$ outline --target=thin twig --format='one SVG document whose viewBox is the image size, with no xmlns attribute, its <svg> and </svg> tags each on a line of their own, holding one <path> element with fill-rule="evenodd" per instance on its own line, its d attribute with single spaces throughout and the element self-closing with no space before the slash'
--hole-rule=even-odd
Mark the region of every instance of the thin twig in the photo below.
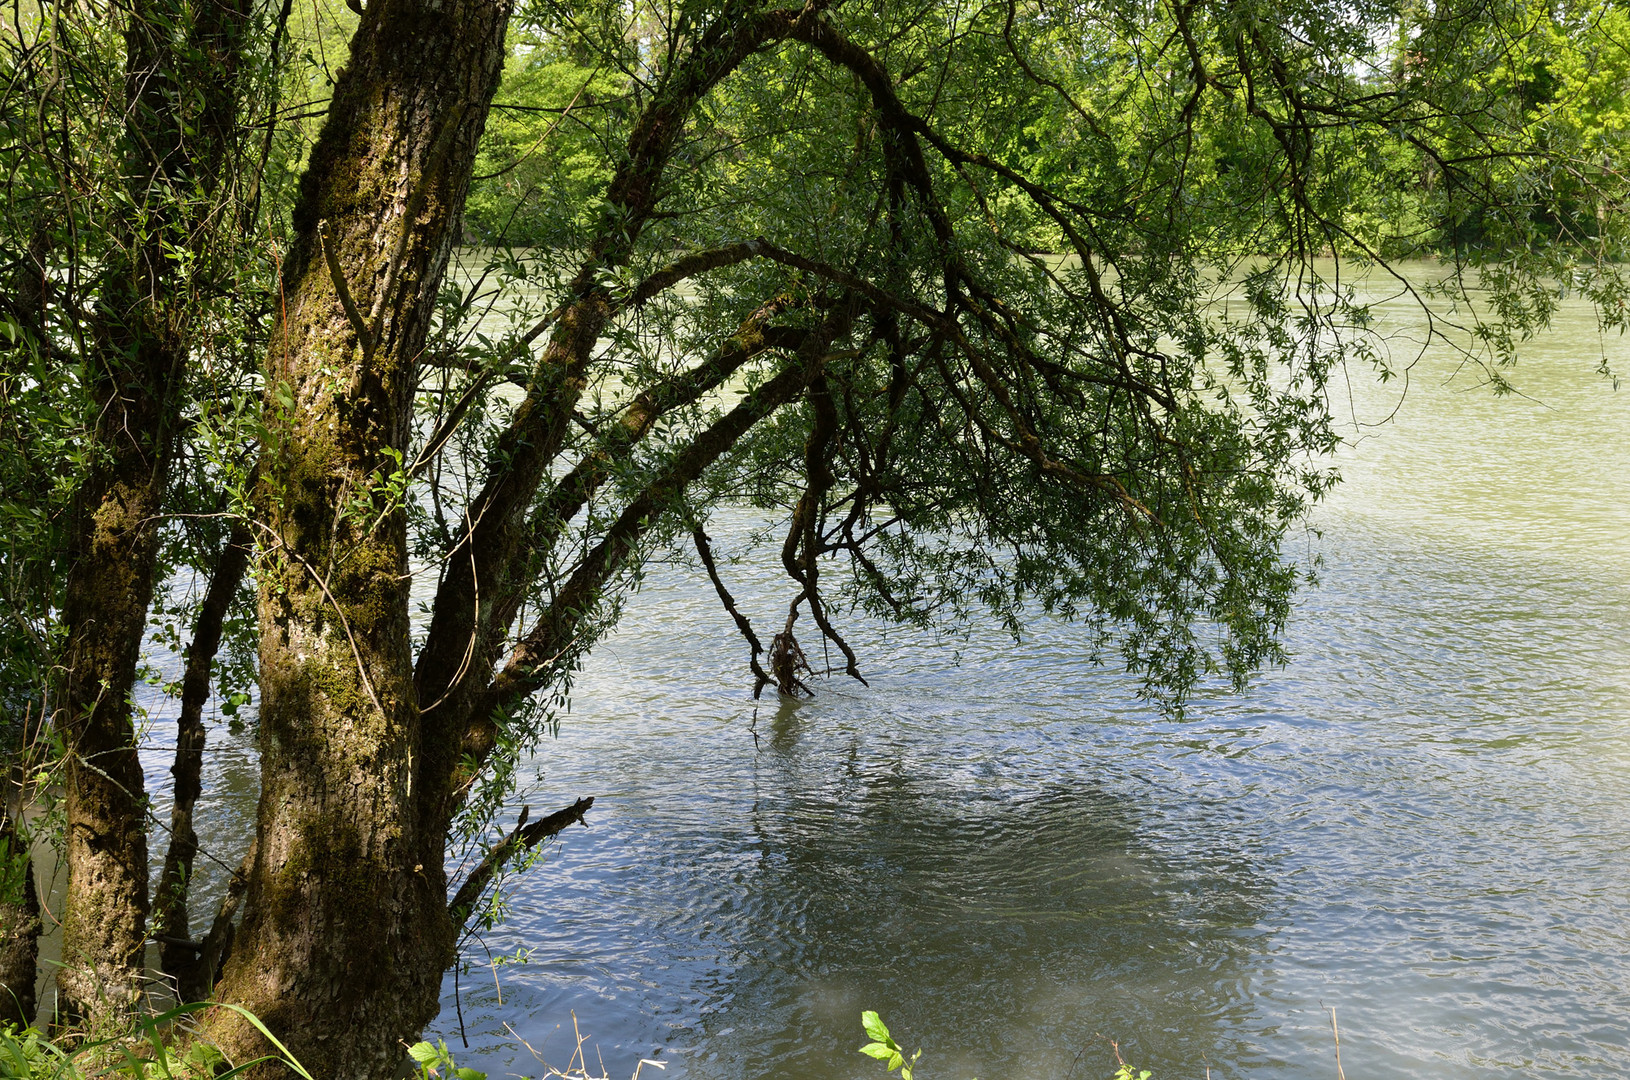
<svg viewBox="0 0 1630 1080">
<path fill-rule="evenodd" d="M 762 668 L 758 657 L 764 649 L 749 621 L 738 609 L 733 597 L 726 588 L 718 572 L 710 546 L 709 538 L 699 524 L 693 531 L 693 539 L 700 559 L 722 603 L 750 647 L 749 664 L 755 678 L 753 697 L 758 698 L 764 687 L 774 681 Z"/>
<path fill-rule="evenodd" d="M 1345 1080 L 1344 1073 L 1341 1063 L 1339 1029 L 1337 1024 L 1335 1007 L 1328 1007 L 1330 1016 L 1335 1047 L 1335 1054 L 1337 1069 L 1337 1080 Z"/>
</svg>

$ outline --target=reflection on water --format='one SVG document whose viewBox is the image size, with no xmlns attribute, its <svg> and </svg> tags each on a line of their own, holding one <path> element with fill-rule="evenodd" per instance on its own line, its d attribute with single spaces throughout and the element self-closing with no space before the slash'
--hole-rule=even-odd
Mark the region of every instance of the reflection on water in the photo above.
<svg viewBox="0 0 1630 1080">
<path fill-rule="evenodd" d="M 857 1054 L 860 1009 L 878 1008 L 905 1044 L 924 1047 L 922 1077 L 1105 1077 L 1114 1058 L 1108 1040 L 1160 1078 L 1334 1076 L 1329 1007 L 1336 1007 L 1349 1077 L 1619 1077 L 1630 1073 L 1630 819 L 1624 793 L 1630 750 L 1630 397 L 1589 375 L 1603 345 L 1582 310 L 1567 309 L 1563 330 L 1531 347 L 1515 377 L 1532 398 L 1490 399 L 1431 356 L 1411 370 L 1407 402 L 1392 425 L 1363 426 L 1390 413 L 1396 391 L 1354 377 L 1344 484 L 1296 549 L 1323 557 L 1322 584 L 1302 597 L 1289 636 L 1296 660 L 1241 695 L 1201 701 L 1181 724 L 1136 707 L 1123 676 L 1084 664 L 1077 634 L 1047 623 L 1019 648 L 994 633 L 946 643 L 849 620 L 873 688 L 834 682 L 812 703 L 756 706 L 747 698 L 743 647 L 700 574 L 680 564 L 654 570 L 617 636 L 594 653 L 560 732 L 535 762 L 534 808 L 596 795 L 589 830 L 573 829 L 514 891 L 511 924 L 478 945 L 457 984 L 470 1063 L 499 1075 L 538 1070 L 508 1027 L 559 1066 L 570 1056 L 573 1013 L 615 1078 L 659 1054 L 672 1077 L 879 1077 L 882 1068 Z M 770 620 L 789 598 L 773 572 L 742 564 L 725 570 L 748 615 Z M 247 749 L 218 741 L 216 819 L 242 830 L 227 803 L 246 798 Z M 729 512 L 709 527 L 723 550 L 740 545 L 753 520 Z M 461 1048 L 452 977 L 434 1033 Z M 491 969 L 486 960 L 528 948 L 530 959 Z M 151 756 L 155 784 L 169 760 Z"/>
<path fill-rule="evenodd" d="M 1248 1012 L 1245 956 L 1263 949 L 1261 922 L 1270 887 L 1236 851 L 1201 852 L 1190 865 L 1174 865 L 1138 838 L 1136 803 L 1091 787 L 1090 777 L 1061 785 L 1059 776 L 1034 786 L 1000 785 L 988 769 L 985 784 L 908 767 L 900 754 L 867 764 L 851 751 L 830 761 L 832 773 L 812 785 L 803 756 L 789 746 L 761 780 L 785 788 L 752 808 L 755 865 L 713 887 L 722 911 L 739 911 L 730 969 L 709 979 L 710 1003 L 685 1059 L 698 1076 L 845 1075 L 852 1071 L 856 1018 L 861 1008 L 888 1003 L 895 1027 L 945 1050 L 935 1056 L 935 1074 L 1063 1076 L 1079 1050 L 1084 1026 L 1145 1030 L 1162 1021 L 1171 1003 L 1152 1010 L 1139 999 L 1186 983 L 1185 1028 L 1151 1034 L 1172 1054 L 1199 1057 L 1217 1050 L 1229 1017 Z M 1106 972 L 1103 956 L 1137 958 Z M 1206 971 L 1206 985 L 1195 985 L 1194 970 Z"/>
<path fill-rule="evenodd" d="M 706 720 L 690 703 L 629 693 L 635 674 L 619 669 L 621 718 L 603 725 L 587 717 L 589 690 L 544 765 L 551 791 L 612 781 L 588 838 L 575 831 L 524 894 L 542 902 L 493 950 L 536 944 L 539 964 L 503 973 L 503 1007 L 491 982 L 470 981 L 463 1012 L 482 1043 L 507 1020 L 534 1044 L 572 1008 L 612 1058 L 663 1048 L 694 1077 L 849 1076 L 868 1063 L 854 1055 L 861 1008 L 879 1007 L 900 1033 L 931 1048 L 935 1075 L 1064 1075 L 1083 1050 L 1082 1075 L 1095 1075 L 1113 1054 L 1097 1030 L 1173 1060 L 1254 1061 L 1261 1053 L 1242 1032 L 1279 900 L 1252 833 L 1228 807 L 1197 798 L 1177 831 L 1148 811 L 1163 799 L 1153 779 L 1115 766 L 1102 736 L 1061 715 L 1011 719 L 1012 698 L 939 684 L 936 692 L 888 678 L 876 690 L 759 712 L 755 749 L 751 708 L 727 705 L 729 719 Z M 558 1064 L 568 1043 L 561 1034 L 546 1057 Z M 640 738 L 618 736 L 632 722 Z M 441 1025 L 456 1038 L 456 1016 Z"/>
</svg>

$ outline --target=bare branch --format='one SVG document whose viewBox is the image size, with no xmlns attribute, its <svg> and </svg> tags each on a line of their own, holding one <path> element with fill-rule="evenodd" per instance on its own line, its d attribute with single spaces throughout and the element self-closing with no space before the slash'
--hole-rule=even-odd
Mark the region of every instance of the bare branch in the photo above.
<svg viewBox="0 0 1630 1080">
<path fill-rule="evenodd" d="M 363 350 L 365 361 L 371 357 L 374 350 L 373 337 L 351 294 L 344 271 L 328 239 L 326 221 L 317 230 L 319 244 L 322 249 L 331 280 L 339 300 Z"/>
<path fill-rule="evenodd" d="M 693 530 L 693 540 L 700 559 L 725 609 L 750 647 L 749 664 L 755 678 L 753 693 L 755 699 L 759 697 L 764 687 L 773 681 L 763 669 L 759 661 L 759 656 L 764 649 L 749 621 L 738 609 L 734 599 L 725 586 L 718 572 L 708 537 L 700 525 Z"/>
<path fill-rule="evenodd" d="M 585 816 L 594 803 L 594 796 L 577 799 L 573 804 L 528 825 L 529 807 L 523 807 L 518 824 L 504 839 L 491 848 L 458 889 L 449 905 L 455 932 L 462 932 L 478 902 L 497 872 L 507 863 L 578 821 L 586 825 Z"/>
</svg>

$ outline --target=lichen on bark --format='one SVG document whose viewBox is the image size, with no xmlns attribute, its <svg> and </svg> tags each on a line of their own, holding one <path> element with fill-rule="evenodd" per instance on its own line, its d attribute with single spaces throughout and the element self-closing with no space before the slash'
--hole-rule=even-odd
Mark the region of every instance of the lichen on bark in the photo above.
<svg viewBox="0 0 1630 1080">
<path fill-rule="evenodd" d="M 437 1011 L 440 980 L 454 950 L 443 857 L 447 825 L 425 820 L 415 800 L 424 755 L 410 650 L 406 526 L 402 508 L 376 492 L 406 454 L 418 368 L 489 103 L 502 65 L 509 6 L 505 0 L 380 0 L 367 6 L 302 185 L 294 219 L 298 235 L 281 274 L 286 313 L 275 329 L 266 363 L 268 443 L 255 496 L 263 530 L 257 575 L 260 639 L 262 789 L 244 919 L 216 996 L 257 1014 L 315 1075 L 382 1077 L 401 1063 L 401 1036 L 421 1029 Z M 205 1034 L 238 1061 L 268 1049 L 264 1039 L 235 1012 L 218 1008 L 205 1021 Z"/>
</svg>

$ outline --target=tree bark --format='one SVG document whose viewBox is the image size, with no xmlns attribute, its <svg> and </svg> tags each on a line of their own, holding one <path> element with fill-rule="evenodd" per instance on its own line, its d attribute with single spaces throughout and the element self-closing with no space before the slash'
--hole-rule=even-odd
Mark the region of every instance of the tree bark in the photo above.
<svg viewBox="0 0 1630 1080">
<path fill-rule="evenodd" d="M 40 910 L 26 833 L 15 812 L 21 801 L 7 798 L 0 820 L 0 1023 L 11 1023 L 20 1028 L 33 1024 L 36 1005 L 35 990 L 39 933 L 41 928 Z"/>
<path fill-rule="evenodd" d="M 42 700 L 26 702 L 19 718 L 15 713 L 0 718 L 0 782 L 4 787 L 0 810 L 0 1023 L 12 1022 L 23 1028 L 34 1021 L 40 918 L 27 834 L 22 822 L 22 810 L 27 798 L 32 751 L 49 706 Z M 47 310 L 51 292 L 47 267 L 51 252 L 49 231 L 35 224 L 22 260 L 10 276 L 10 296 L 2 301 L 11 317 L 28 331 L 36 348 L 46 351 Z M 13 572 L 22 596 L 8 588 L 0 600 L 20 601 L 31 592 L 30 615 L 49 611 L 52 604 L 48 552 L 33 552 Z M 29 643 L 25 670 L 46 668 L 45 641 L 29 629 L 24 639 Z M 16 705 L 9 685 L 0 690 L 15 710 Z"/>
<path fill-rule="evenodd" d="M 59 1004 L 67 1017 L 94 1022 L 105 1013 L 133 1009 L 141 970 L 148 899 L 144 782 L 137 754 L 130 696 L 153 586 L 158 528 L 151 522 L 161 504 L 169 462 L 173 412 L 165 386 L 178 375 L 176 353 L 160 341 L 135 349 L 134 363 L 106 368 L 95 397 L 102 420 L 95 439 L 105 452 L 79 496 L 63 616 L 70 636 L 62 697 L 68 748 L 65 793 L 68 874 L 62 968 L 58 974 Z"/>
<path fill-rule="evenodd" d="M 286 313 L 274 334 L 266 367 L 268 441 L 257 491 L 264 534 L 257 576 L 260 631 L 262 788 L 245 914 L 216 996 L 253 1011 L 316 1076 L 387 1077 L 402 1061 L 401 1039 L 419 1031 L 437 1011 L 441 974 L 455 956 L 443 862 L 447 819 L 425 824 L 414 811 L 423 754 L 410 648 L 405 514 L 392 492 L 404 477 L 418 369 L 485 119 L 504 59 L 508 0 L 375 0 L 366 7 L 303 183 L 294 221 L 298 235 L 282 271 Z M 260 1034 L 229 1009 L 213 1011 L 204 1032 L 235 1061 L 267 1050 Z"/>
<path fill-rule="evenodd" d="M 143 965 L 149 903 L 144 780 L 136 749 L 131 694 L 154 583 L 161 513 L 183 397 L 189 300 L 178 289 L 182 272 L 173 252 L 200 244 L 193 230 L 205 213 L 196 196 L 216 191 L 237 116 L 233 78 L 246 24 L 247 0 L 209 0 L 188 20 L 178 0 L 135 0 L 126 30 L 124 172 L 129 199 L 113 226 L 113 246 L 102 272 L 92 367 L 96 454 L 74 506 L 62 618 L 68 638 L 60 706 L 69 751 L 64 794 L 68 874 L 62 969 L 58 972 L 59 1007 L 66 1017 L 96 1027 L 117 1022 L 136 1006 Z M 206 66 L 197 116 L 179 85 L 198 62 Z M 176 25 L 190 25 L 186 43 L 172 41 Z"/>
<path fill-rule="evenodd" d="M 93 400 L 98 420 L 93 439 L 99 452 L 75 503 L 63 613 L 68 639 L 62 702 L 68 749 L 65 790 L 67 883 L 62 968 L 56 977 L 63 1016 L 92 1025 L 134 1010 L 141 976 L 148 907 L 148 857 L 143 817 L 146 801 L 130 700 L 153 584 L 159 534 L 154 519 L 162 507 L 183 374 L 179 343 L 165 311 L 147 300 L 164 296 L 171 273 L 161 247 L 167 222 L 135 219 L 164 215 L 167 200 L 146 198 L 177 163 L 181 143 L 170 105 L 171 56 L 151 5 L 134 4 L 126 34 L 126 178 L 136 196 L 125 219 L 115 223 L 115 244 L 99 292 Z"/>
</svg>

